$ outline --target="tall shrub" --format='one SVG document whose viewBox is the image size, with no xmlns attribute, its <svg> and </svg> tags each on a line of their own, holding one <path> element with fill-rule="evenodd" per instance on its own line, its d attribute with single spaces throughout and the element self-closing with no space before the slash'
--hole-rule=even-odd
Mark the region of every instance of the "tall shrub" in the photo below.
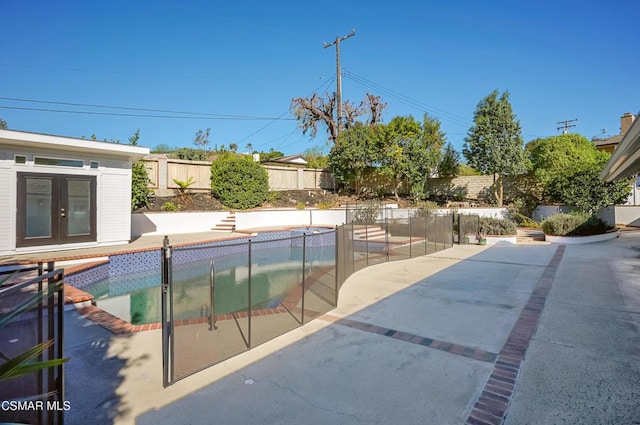
<svg viewBox="0 0 640 425">
<path fill-rule="evenodd" d="M 153 192 L 147 187 L 150 180 L 148 176 L 144 161 L 140 160 L 132 165 L 132 175 L 131 198 L 131 207 L 133 212 L 139 208 L 147 206 L 149 202 L 149 198 Z"/>
<path fill-rule="evenodd" d="M 233 156 L 223 156 L 212 163 L 211 169 L 212 173 L 211 178 L 211 186 L 213 195 L 229 208 L 242 209 L 246 209 L 259 206 L 267 199 L 268 193 L 268 175 L 266 170 L 258 164 L 249 159 Z"/>
</svg>

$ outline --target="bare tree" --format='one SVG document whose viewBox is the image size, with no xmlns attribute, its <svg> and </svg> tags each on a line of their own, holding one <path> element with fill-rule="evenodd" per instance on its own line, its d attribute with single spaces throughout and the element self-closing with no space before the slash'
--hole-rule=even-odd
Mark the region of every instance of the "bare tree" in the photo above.
<svg viewBox="0 0 640 425">
<path fill-rule="evenodd" d="M 387 104 L 381 101 L 381 97 L 367 93 L 365 99 L 362 104 L 363 108 L 365 108 L 365 113 L 368 113 L 369 117 L 369 122 L 367 123 L 371 126 L 374 126 L 378 123 L 382 122 L 382 113 Z"/>
<path fill-rule="evenodd" d="M 206 150 L 206 149 L 209 144 L 210 128 L 205 129 L 207 130 L 197 130 L 195 138 L 193 143 L 201 149 Z"/>
<path fill-rule="evenodd" d="M 320 123 L 325 124 L 329 140 L 335 142 L 340 130 L 347 129 L 353 126 L 359 117 L 369 114 L 369 118 L 366 124 L 373 126 L 381 121 L 382 117 L 382 110 L 386 107 L 386 103 L 382 103 L 380 97 L 367 93 L 365 99 L 357 106 L 351 102 L 347 101 L 343 102 L 342 108 L 343 112 L 342 122 L 338 124 L 335 114 L 337 103 L 335 93 L 326 93 L 323 97 L 315 93 L 309 98 L 298 98 L 292 99 L 291 109 L 293 114 L 296 118 L 299 126 L 302 130 L 303 134 L 308 134 L 312 137 L 316 136 Z"/>
</svg>

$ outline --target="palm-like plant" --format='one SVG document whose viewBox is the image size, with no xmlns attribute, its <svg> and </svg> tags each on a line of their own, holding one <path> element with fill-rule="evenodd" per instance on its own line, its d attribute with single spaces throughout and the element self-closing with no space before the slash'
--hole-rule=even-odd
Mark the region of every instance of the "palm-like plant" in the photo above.
<svg viewBox="0 0 640 425">
<path fill-rule="evenodd" d="M 35 372 L 45 369 L 58 366 L 68 361 L 68 358 L 52 359 L 42 361 L 36 359 L 55 343 L 52 339 L 38 344 L 30 348 L 16 356 L 9 357 L 0 351 L 0 381 L 2 381 Z M 45 299 L 49 297 L 61 289 L 63 285 L 63 281 L 61 280 L 50 285 L 47 285 L 46 289 L 30 296 L 9 311 L 0 315 L 0 329 L 8 325 L 12 320 L 35 307 Z M 10 279 L 15 276 L 15 272 L 0 279 L 0 288 Z"/>
</svg>

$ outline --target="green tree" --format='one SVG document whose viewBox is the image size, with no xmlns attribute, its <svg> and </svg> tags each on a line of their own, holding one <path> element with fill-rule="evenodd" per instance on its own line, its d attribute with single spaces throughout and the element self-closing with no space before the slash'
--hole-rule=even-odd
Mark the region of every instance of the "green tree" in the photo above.
<svg viewBox="0 0 640 425">
<path fill-rule="evenodd" d="M 438 176 L 442 178 L 452 178 L 457 177 L 460 173 L 461 166 L 460 159 L 460 155 L 449 142 L 444 149 L 441 160 L 438 166 Z"/>
<path fill-rule="evenodd" d="M 581 211 L 591 214 L 606 206 L 625 203 L 631 190 L 631 179 L 621 179 L 614 182 L 605 183 L 600 180 L 599 176 L 603 169 L 603 164 L 594 164 L 586 168 L 579 169 L 572 172 L 564 173 L 560 175 L 551 182 L 548 189 L 550 198 L 558 202 L 576 207 Z"/>
<path fill-rule="evenodd" d="M 157 153 L 167 153 L 171 152 L 175 150 L 175 148 L 171 148 L 168 144 L 163 144 L 165 143 L 156 145 L 152 152 Z"/>
<path fill-rule="evenodd" d="M 272 148 L 270 148 L 268 152 L 261 151 L 259 154 L 260 154 L 260 161 L 267 161 L 275 158 L 279 158 L 284 156 L 284 153 L 280 151 L 277 151 Z"/>
<path fill-rule="evenodd" d="M 247 157 L 240 157 L 233 155 L 226 155 L 217 159 L 212 163 L 211 170 L 211 185 L 213 195 L 229 208 L 246 209 L 262 205 L 267 198 L 269 186 L 268 185 L 268 175 L 265 169 Z"/>
<path fill-rule="evenodd" d="M 304 155 L 306 161 L 309 168 L 313 168 L 320 169 L 327 168 L 328 164 L 328 156 L 324 155 L 321 146 L 315 146 L 305 150 Z"/>
<path fill-rule="evenodd" d="M 458 177 L 459 176 L 471 176 L 482 175 L 482 173 L 465 163 L 461 163 L 459 169 Z"/>
<path fill-rule="evenodd" d="M 4 119 L 0 119 L 0 129 L 8 129 L 7 123 Z"/>
<path fill-rule="evenodd" d="M 140 160 L 132 164 L 131 208 L 134 211 L 140 208 L 147 206 L 149 202 L 149 199 L 153 192 L 148 187 L 150 181 L 144 160 Z M 136 146 L 139 139 L 139 129 L 137 129 L 133 136 L 129 137 L 129 141 L 131 145 Z"/>
<path fill-rule="evenodd" d="M 249 154 L 252 154 L 254 152 L 254 148 L 252 144 L 253 143 L 247 143 L 246 145 L 246 149 Z"/>
<path fill-rule="evenodd" d="M 196 161 L 207 161 L 207 156 L 206 152 L 202 149 L 196 149 L 183 147 L 176 150 L 171 154 L 171 157 L 178 159 Z"/>
<path fill-rule="evenodd" d="M 139 133 L 140 131 L 138 128 L 135 133 L 130 137 L 128 139 L 130 143 L 130 145 L 135 146 L 137 146 L 140 137 Z"/>
<path fill-rule="evenodd" d="M 238 147 L 237 143 L 230 143 L 229 148 L 231 152 L 236 153 L 238 148 Z"/>
<path fill-rule="evenodd" d="M 484 174 L 493 175 L 494 179 L 493 189 L 495 200 L 498 206 L 503 206 L 504 190 L 504 177 L 519 175 L 525 171 L 527 162 L 523 146 L 520 123 L 513 111 L 509 99 L 509 94 L 506 90 L 500 97 L 499 91 L 495 90 L 479 102 L 474 113 L 474 125 L 469 129 L 463 149 L 463 153 L 469 165 Z"/>
<path fill-rule="evenodd" d="M 559 203 L 574 206 L 583 212 L 592 213 L 605 206 L 624 203 L 629 195 L 631 179 L 624 179 L 611 183 L 604 183 L 599 179 L 599 175 L 609 159 L 610 154 L 596 149 L 593 143 L 583 136 L 578 134 L 565 134 L 531 141 L 527 144 L 526 149 L 529 155 L 531 167 L 531 174 L 541 190 L 539 198 L 540 202 Z"/>
<path fill-rule="evenodd" d="M 363 177 L 366 171 L 373 168 L 377 163 L 379 156 L 373 133 L 373 128 L 358 121 L 349 129 L 341 133 L 334 143 L 328 156 L 328 165 L 337 183 L 342 187 L 347 187 L 353 185 L 357 194 L 359 194 L 363 186 Z"/>
<path fill-rule="evenodd" d="M 441 130 L 439 121 L 425 114 L 422 124 L 410 116 L 406 117 L 395 117 L 387 124 L 381 124 L 375 127 L 374 131 L 379 149 L 380 171 L 394 182 L 393 194 L 399 199 L 399 191 L 404 183 L 408 184 L 409 190 L 412 197 L 416 202 L 424 199 L 426 194 L 426 184 L 428 179 L 437 169 L 441 156 L 441 152 L 445 142 L 445 135 Z"/>
<path fill-rule="evenodd" d="M 533 140 L 527 144 L 526 151 L 529 155 L 531 172 L 541 191 L 539 197 L 541 202 L 562 202 L 554 195 L 550 194 L 550 187 L 556 179 L 561 178 L 569 174 L 574 174 L 579 171 L 590 169 L 595 166 L 602 166 L 607 162 L 609 155 L 605 152 L 597 150 L 592 142 L 580 134 L 564 134 L 562 135 Z"/>
</svg>

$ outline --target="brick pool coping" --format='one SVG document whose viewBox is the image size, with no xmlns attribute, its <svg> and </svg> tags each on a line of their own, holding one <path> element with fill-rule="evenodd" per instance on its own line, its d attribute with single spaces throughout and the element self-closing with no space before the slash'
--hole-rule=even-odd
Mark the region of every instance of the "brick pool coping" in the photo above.
<svg viewBox="0 0 640 425">
<path fill-rule="evenodd" d="M 157 330 L 162 328 L 162 322 L 155 322 L 146 324 L 134 325 L 103 310 L 96 306 L 91 305 L 77 308 L 77 311 L 83 316 L 116 335 L 146 331 Z M 177 327 L 204 324 L 209 322 L 208 317 L 197 317 L 197 318 L 174 320 L 173 324 Z M 289 313 L 289 311 L 283 307 L 271 308 L 253 310 L 251 316 L 252 317 Z M 245 312 L 215 315 L 215 321 L 234 320 L 240 318 L 247 318 L 248 314 Z"/>
</svg>

